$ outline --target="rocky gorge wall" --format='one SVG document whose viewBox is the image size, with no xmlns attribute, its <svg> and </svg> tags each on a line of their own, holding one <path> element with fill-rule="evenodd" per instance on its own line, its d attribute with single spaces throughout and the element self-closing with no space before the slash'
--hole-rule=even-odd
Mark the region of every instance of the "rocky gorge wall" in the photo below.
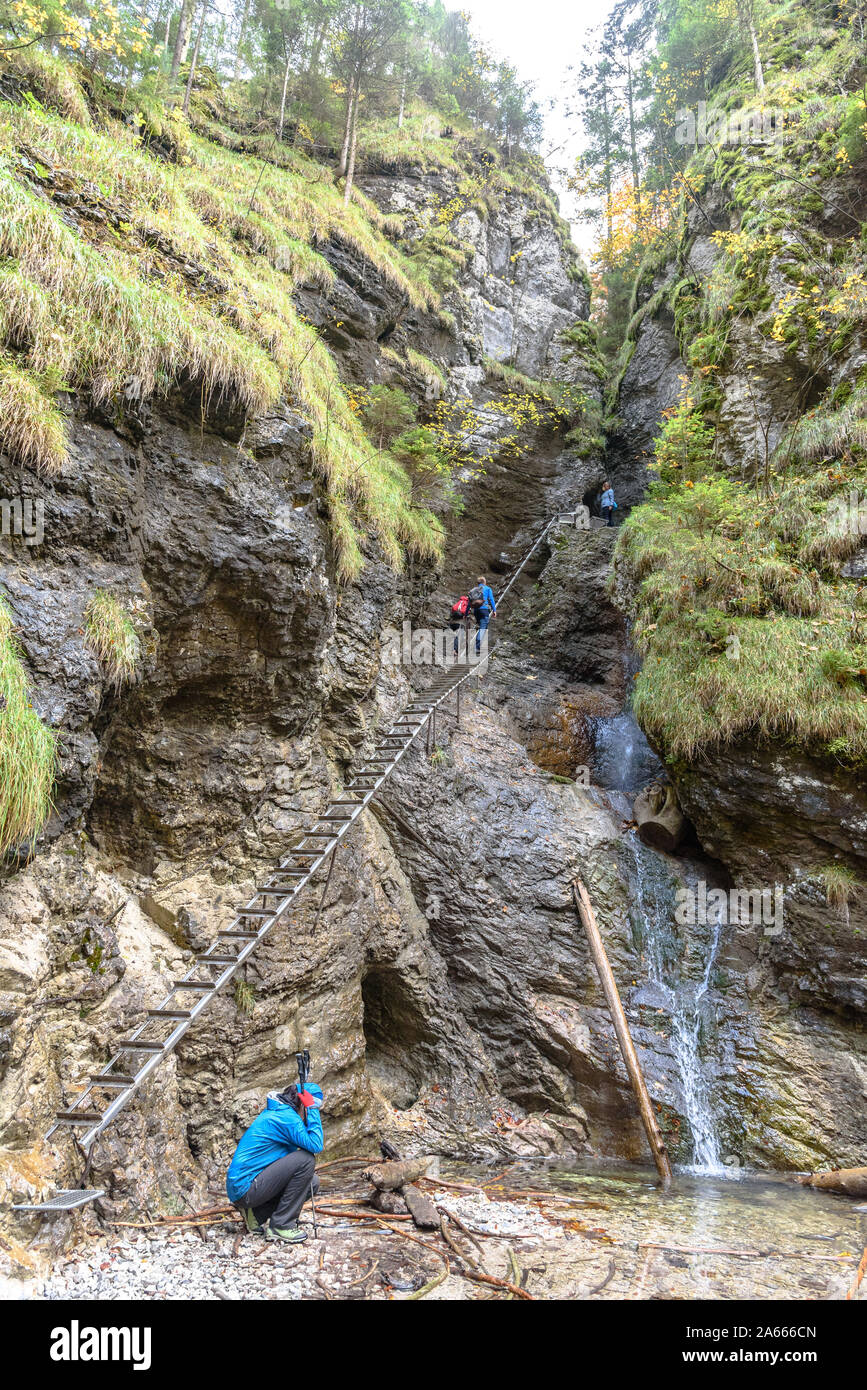
<svg viewBox="0 0 867 1390">
<path fill-rule="evenodd" d="M 0 490 L 11 496 L 37 487 L 47 506 L 44 544 L 5 550 L 3 571 L 38 709 L 61 731 L 63 747 L 56 813 L 33 858 L 6 876 L 0 892 L 0 1133 L 7 1190 L 21 1192 L 76 1174 L 70 1139 L 35 1157 L 29 1147 L 79 1081 L 225 922 L 324 799 L 427 672 L 380 666 L 380 633 L 409 619 L 441 627 L 447 598 L 477 572 L 505 574 L 553 513 L 599 490 L 603 462 L 568 448 L 563 431 L 538 426 L 521 458 L 497 455 L 465 483 L 466 510 L 452 522 L 444 567 L 394 576 L 370 542 L 361 579 L 343 588 L 335 582 L 323 493 L 308 464 L 307 422 L 287 405 L 254 422 L 210 414 L 179 393 L 159 408 L 109 418 L 76 401 L 71 465 L 59 479 L 35 481 L 1 455 Z M 607 591 L 613 533 L 555 530 L 503 607 L 498 651 L 464 706 L 461 730 L 445 714 L 433 760 L 416 748 L 340 851 L 320 916 L 314 894 L 258 950 L 239 995 L 220 997 L 97 1147 L 92 1178 L 109 1189 L 108 1207 L 172 1211 L 217 1189 L 238 1134 L 271 1088 L 291 1078 L 296 1048 L 309 1046 L 328 1097 L 328 1153 L 358 1152 L 385 1134 L 408 1153 L 644 1155 L 644 1142 L 601 994 L 568 896 L 576 873 L 588 884 L 673 1154 L 687 1161 L 693 1151 L 670 997 L 648 970 L 648 891 L 666 906 L 681 882 L 738 874 L 745 853 L 795 854 L 784 817 L 763 818 L 758 783 L 748 851 L 736 777 L 677 782 L 700 839 L 682 859 L 642 858 L 630 834 L 630 775 L 596 776 L 604 745 L 624 762 L 630 662 L 624 620 Z M 782 941 L 686 929 L 666 945 L 672 978 L 695 988 L 712 961 L 701 1039 L 722 1151 L 740 1161 L 781 1168 L 859 1161 L 864 1039 L 852 1017 L 858 966 L 809 915 Z M 454 322 L 408 310 L 370 264 L 335 240 L 322 249 L 338 277 L 328 295 L 307 287 L 298 296 L 352 382 L 402 380 L 420 396 L 437 388 L 396 369 L 394 358 L 413 346 L 442 367 L 451 394 L 471 397 L 480 415 L 479 448 L 487 452 L 503 425 L 490 406 L 503 388 L 485 362 L 509 358 L 527 376 L 569 379 L 599 397 L 598 378 L 562 350 L 561 331 L 588 315 L 587 285 L 549 215 L 512 193 L 487 218 L 468 207 L 459 234 L 474 249 L 444 305 Z M 641 455 L 678 367 L 649 320 L 623 388 L 623 415 L 635 464 L 614 479 L 624 500 L 637 500 L 644 482 Z M 146 660 L 133 687 L 111 689 L 82 637 L 86 599 L 100 585 L 133 597 Z M 450 175 L 417 170 L 365 175 L 366 194 L 422 232 L 456 190 Z M 22 1263 L 21 1226 L 3 1229 Z"/>
<path fill-rule="evenodd" d="M 732 1152 L 772 1166 L 827 1166 L 864 1161 L 866 967 L 865 908 L 860 888 L 844 903 L 833 903 L 822 884 L 820 865 L 845 865 L 855 884 L 864 884 L 867 813 L 862 775 L 833 756 L 820 757 L 807 740 L 781 730 L 775 738 L 749 731 L 690 756 L 666 756 L 667 771 L 706 855 L 725 873 L 721 883 L 739 888 L 776 886 L 782 891 L 783 925 L 779 931 L 734 925 L 723 934 L 715 1041 L 706 1043 L 720 1124 Z M 863 363 L 863 338 L 858 334 L 816 374 L 810 348 L 774 340 L 770 327 L 791 292 L 792 270 L 772 256 L 765 279 L 739 281 L 724 253 L 725 238 L 741 234 L 750 207 L 736 178 L 726 184 L 708 180 L 684 217 L 679 246 L 644 270 L 638 282 L 637 308 L 619 389 L 617 432 L 610 445 L 615 484 L 629 503 L 639 502 L 663 423 L 683 402 L 699 353 L 695 315 L 677 313 L 679 294 L 706 307 L 724 282 L 730 313 L 725 317 L 725 353 L 713 370 L 713 406 L 704 418 L 713 426 L 716 467 L 745 485 L 783 448 L 796 422 L 826 392 L 856 380 Z M 826 203 L 817 200 L 819 230 L 831 265 L 846 237 L 835 189 Z M 617 603 L 627 620 L 634 616 L 636 587 L 626 566 L 619 567 Z M 761 309 L 742 308 L 751 292 Z M 857 573 L 857 559 L 842 570 L 844 576 Z M 751 159 L 754 168 L 770 158 L 764 153 Z M 787 245 L 798 244 L 799 229 L 793 228 Z M 680 602 L 692 601 L 686 584 Z M 792 689 L 801 676 L 791 671 Z"/>
<path fill-rule="evenodd" d="M 77 1084 L 207 942 L 338 783 L 344 768 L 409 697 L 409 673 L 380 668 L 380 634 L 423 606 L 438 581 L 432 572 L 396 578 L 370 545 L 361 580 L 343 589 L 335 582 L 324 499 L 309 464 L 307 422 L 287 405 L 247 424 L 227 410 L 202 414 L 199 400 L 178 392 L 162 405 L 102 414 L 81 398 L 70 406 L 71 462 L 58 479 L 37 478 L 2 456 L 2 488 L 8 496 L 36 493 L 45 506 L 45 540 L 33 548 L 6 541 L 3 575 L 37 709 L 62 736 L 55 814 L 28 861 L 13 865 L 0 890 L 2 1025 L 0 1125 L 7 1190 L 21 1193 L 73 1178 L 79 1165 L 68 1135 L 46 1152 L 30 1147 Z M 469 1152 L 572 1150 L 587 1140 L 571 1077 L 548 1063 L 546 1079 L 523 1094 L 526 1066 L 514 1070 L 472 1018 L 473 996 L 457 1002 L 451 943 L 435 929 L 404 825 L 420 826 L 412 778 L 377 819 L 368 817 L 341 852 L 320 919 L 311 900 L 261 948 L 238 997 L 219 998 L 156 1078 L 97 1145 L 92 1178 L 108 1187 L 111 1204 L 168 1209 L 219 1181 L 240 1128 L 260 1108 L 264 1092 L 292 1075 L 296 1047 L 309 1045 L 329 1096 L 329 1148 L 339 1154 L 392 1129 L 407 1146 Z M 335 240 L 323 248 L 338 277 L 328 296 L 301 290 L 300 302 L 318 318 L 348 380 L 395 380 L 394 359 L 407 344 L 423 350 L 479 408 L 482 436 L 495 437 L 502 417 L 485 409 L 501 388 L 485 374 L 484 357 L 502 352 L 503 315 L 512 314 L 523 348 L 522 368 L 549 375 L 558 364 L 558 332 L 587 313 L 586 284 L 548 216 L 513 196 L 487 222 L 468 212 L 463 230 L 476 247 L 471 270 L 453 296 L 454 327 L 408 310 L 372 266 Z M 449 553 L 451 577 L 509 562 L 554 510 L 581 494 L 593 472 L 539 425 L 528 465 L 496 460 L 469 490 L 469 504 Z M 124 593 L 145 654 L 134 685 L 113 688 L 84 640 L 85 608 L 96 587 Z M 415 177 L 367 182 L 385 207 L 413 194 L 434 208 L 449 190 Z M 504 998 L 492 1030 L 509 1037 L 508 998 Z M 547 1096 L 557 1111 L 552 1124 L 531 1118 Z M 438 768 L 415 765 L 439 799 Z M 446 835 L 442 859 L 456 853 Z"/>
</svg>

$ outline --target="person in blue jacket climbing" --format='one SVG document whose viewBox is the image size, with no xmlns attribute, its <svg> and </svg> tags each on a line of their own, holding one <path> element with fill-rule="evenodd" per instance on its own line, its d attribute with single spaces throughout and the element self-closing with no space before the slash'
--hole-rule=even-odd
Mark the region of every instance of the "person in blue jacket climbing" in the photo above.
<svg viewBox="0 0 867 1390">
<path fill-rule="evenodd" d="M 601 511 L 606 520 L 606 525 L 611 528 L 614 525 L 613 520 L 613 513 L 617 508 L 613 490 L 609 481 L 605 480 L 603 484 L 604 488 L 601 499 Z"/>
<path fill-rule="evenodd" d="M 324 1095 L 318 1086 L 308 1082 L 302 1091 L 293 1083 L 281 1092 L 268 1095 L 266 1108 L 257 1115 L 240 1140 L 227 1172 L 226 1189 L 230 1201 L 242 1211 L 248 1231 L 290 1243 L 300 1243 L 308 1237 L 298 1224 L 298 1218 L 305 1201 L 319 1190 L 319 1180 L 315 1173 L 315 1156 L 323 1149 L 323 1132 L 320 1111 Z"/>
<path fill-rule="evenodd" d="M 492 589 L 487 583 L 485 576 L 479 576 L 475 587 L 470 591 L 469 598 L 471 611 L 477 623 L 476 644 L 476 655 L 480 654 L 482 634 L 487 631 L 488 625 L 491 619 L 496 616 L 496 602 Z"/>
</svg>

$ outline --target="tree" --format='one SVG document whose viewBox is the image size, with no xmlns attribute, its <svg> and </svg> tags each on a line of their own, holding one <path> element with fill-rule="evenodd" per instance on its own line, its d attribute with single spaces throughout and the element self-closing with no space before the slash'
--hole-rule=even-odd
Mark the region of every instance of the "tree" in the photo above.
<svg viewBox="0 0 867 1390">
<path fill-rule="evenodd" d="M 346 104 L 343 139 L 337 177 L 345 177 L 344 204 L 349 205 L 353 185 L 358 135 L 360 106 L 369 91 L 393 57 L 394 44 L 403 30 L 411 12 L 406 0 L 358 0 L 348 6 L 344 27 L 338 31 L 333 50 L 334 65 L 343 82 L 346 94 Z"/>
<path fill-rule="evenodd" d="M 186 59 L 189 47 L 195 8 L 195 0 L 182 0 L 182 5 L 175 42 L 170 73 L 170 80 L 173 85 L 176 83 L 181 65 Z"/>
<path fill-rule="evenodd" d="M 407 393 L 400 388 L 393 388 L 382 385 L 375 385 L 368 393 L 363 412 L 366 426 L 380 451 L 397 435 L 416 420 L 416 410 Z"/>
</svg>

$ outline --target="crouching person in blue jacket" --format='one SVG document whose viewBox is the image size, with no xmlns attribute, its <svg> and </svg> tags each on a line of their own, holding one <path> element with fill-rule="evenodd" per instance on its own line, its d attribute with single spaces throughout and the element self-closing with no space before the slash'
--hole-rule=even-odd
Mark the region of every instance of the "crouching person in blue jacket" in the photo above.
<svg viewBox="0 0 867 1390">
<path fill-rule="evenodd" d="M 228 1199 L 242 1211 L 248 1231 L 291 1243 L 301 1243 L 308 1235 L 298 1224 L 298 1217 L 306 1200 L 319 1190 L 319 1180 L 315 1173 L 315 1156 L 323 1149 L 323 1133 L 320 1112 L 324 1096 L 319 1086 L 309 1083 L 304 1091 L 292 1083 L 284 1091 L 268 1095 L 266 1108 L 255 1118 L 240 1140 L 228 1170 L 226 1184 Z"/>
</svg>

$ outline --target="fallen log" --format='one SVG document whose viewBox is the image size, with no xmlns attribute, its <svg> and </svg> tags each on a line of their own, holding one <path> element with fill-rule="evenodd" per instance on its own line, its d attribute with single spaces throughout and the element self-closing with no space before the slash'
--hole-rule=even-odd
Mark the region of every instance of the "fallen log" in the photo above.
<svg viewBox="0 0 867 1390">
<path fill-rule="evenodd" d="M 406 1183 L 401 1190 L 402 1197 L 417 1227 L 421 1229 L 439 1229 L 439 1218 L 436 1207 L 430 1199 L 410 1183 Z"/>
<path fill-rule="evenodd" d="M 797 1177 L 796 1181 L 803 1185 L 856 1197 L 867 1197 L 867 1166 L 858 1168 L 840 1169 L 814 1173 Z"/>
<path fill-rule="evenodd" d="M 405 1215 L 408 1210 L 407 1204 L 399 1191 L 385 1190 L 376 1189 L 370 1200 L 370 1205 L 375 1211 L 388 1215 L 400 1214 Z"/>
<path fill-rule="evenodd" d="M 381 1190 L 392 1190 L 401 1188 L 407 1183 L 411 1183 L 424 1175 L 431 1161 L 429 1157 L 414 1160 L 387 1162 L 372 1165 L 363 1171 L 361 1176 L 367 1180 L 375 1187 Z"/>
</svg>

